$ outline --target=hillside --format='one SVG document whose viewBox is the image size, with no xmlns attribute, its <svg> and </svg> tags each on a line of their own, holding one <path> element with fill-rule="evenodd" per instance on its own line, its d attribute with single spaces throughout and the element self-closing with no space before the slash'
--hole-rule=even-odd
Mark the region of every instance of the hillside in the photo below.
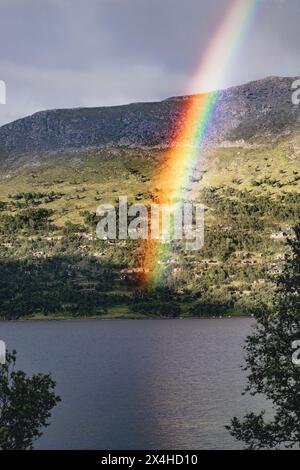
<svg viewBox="0 0 300 470">
<path fill-rule="evenodd" d="M 50 152 L 113 146 L 150 147 L 172 145 L 177 131 L 185 117 L 186 100 L 198 100 L 201 106 L 202 94 L 189 97 L 176 97 L 153 103 L 136 103 L 122 106 L 93 108 L 81 108 L 44 111 L 6 125 L 0 128 L 0 155 L 18 155 L 23 153 Z M 258 134 L 262 136 L 276 135 L 280 131 L 293 128 L 297 125 L 299 116 L 297 107 L 291 105 L 291 85 L 295 78 L 288 78 L 271 77 L 221 91 L 215 120 L 210 137 L 212 143 L 219 143 L 225 140 L 234 141 L 242 139 L 257 139 Z"/>
<path fill-rule="evenodd" d="M 223 91 L 216 126 L 220 133 L 211 137 L 213 144 L 204 154 L 197 199 L 206 206 L 205 245 L 201 251 L 187 253 L 179 249 L 173 259 L 167 260 L 168 282 L 162 289 L 140 292 L 139 277 L 143 274 L 134 272 L 141 264 L 142 244 L 132 241 L 102 242 L 95 238 L 96 208 L 102 202 L 116 202 L 119 195 L 128 195 L 129 202 L 144 201 L 150 204 L 153 196 L 152 175 L 163 159 L 165 147 L 171 142 L 166 137 L 186 98 L 174 98 L 159 103 L 137 104 L 123 107 L 49 111 L 32 116 L 0 128 L 0 145 L 3 153 L 0 162 L 0 260 L 1 270 L 0 293 L 0 317 L 7 318 L 53 316 L 57 318 L 63 316 L 131 317 L 147 315 L 182 316 L 249 314 L 263 301 L 270 302 L 273 286 L 272 276 L 280 271 L 285 249 L 285 239 L 292 233 L 291 228 L 299 219 L 300 139 L 297 108 L 290 103 L 290 79 L 271 78 Z"/>
</svg>

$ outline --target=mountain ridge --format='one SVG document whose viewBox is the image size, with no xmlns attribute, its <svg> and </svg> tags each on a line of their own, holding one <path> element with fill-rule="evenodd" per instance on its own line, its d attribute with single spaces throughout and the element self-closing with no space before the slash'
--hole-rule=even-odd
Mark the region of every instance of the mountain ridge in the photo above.
<svg viewBox="0 0 300 470">
<path fill-rule="evenodd" d="M 176 139 L 177 132 L 185 118 L 186 101 L 198 99 L 201 107 L 201 101 L 207 93 L 191 95 L 170 97 L 161 101 L 133 103 L 108 107 L 71 108 L 40 111 L 30 116 L 22 118 L 0 127 L 0 153 L 6 155 L 18 155 L 36 152 L 55 152 L 117 146 L 140 147 L 161 147 L 173 145 Z M 291 103 L 291 86 L 296 77 L 271 77 L 255 81 L 221 90 L 215 115 L 208 137 L 209 142 L 215 144 L 225 141 L 250 140 L 258 136 L 273 135 L 285 129 L 293 129 L 299 122 L 299 108 Z"/>
</svg>

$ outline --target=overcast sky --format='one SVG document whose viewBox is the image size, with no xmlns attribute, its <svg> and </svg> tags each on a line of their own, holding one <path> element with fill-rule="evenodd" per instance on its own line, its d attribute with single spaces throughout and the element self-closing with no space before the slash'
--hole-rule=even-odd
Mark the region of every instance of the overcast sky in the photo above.
<svg viewBox="0 0 300 470">
<path fill-rule="evenodd" d="M 151 101 L 185 93 L 195 68 L 199 65 L 202 56 L 228 5 L 231 0 L 0 0 L 0 79 L 7 83 L 7 105 L 0 105 L 0 125 L 42 109 L 68 107 L 112 105 L 138 101 Z M 259 0 L 260 5 L 250 31 L 224 83 L 225 87 L 272 75 L 289 76 L 299 76 L 299 36 L 300 0 Z"/>
</svg>

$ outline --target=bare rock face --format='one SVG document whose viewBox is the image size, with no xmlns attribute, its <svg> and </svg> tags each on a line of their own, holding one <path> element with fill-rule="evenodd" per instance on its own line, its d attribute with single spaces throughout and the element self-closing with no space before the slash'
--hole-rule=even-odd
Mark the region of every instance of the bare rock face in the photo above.
<svg viewBox="0 0 300 470">
<path fill-rule="evenodd" d="M 11 155 L 76 150 L 109 146 L 126 146 L 141 147 L 168 146 L 174 143 L 177 131 L 185 118 L 186 110 L 190 100 L 198 100 L 200 108 L 203 100 L 203 95 L 170 98 L 160 102 L 131 104 L 122 106 L 90 108 L 63 109 L 44 111 L 0 127 L 0 154 Z M 251 82 L 245 85 L 230 88 L 219 92 L 218 105 L 208 132 L 209 141 L 216 144 L 225 141 L 250 141 L 260 136 L 274 136 L 300 126 L 299 116 L 300 106 L 293 105 L 291 98 L 292 94 L 291 87 L 295 78 L 270 77 L 265 79 Z"/>
</svg>

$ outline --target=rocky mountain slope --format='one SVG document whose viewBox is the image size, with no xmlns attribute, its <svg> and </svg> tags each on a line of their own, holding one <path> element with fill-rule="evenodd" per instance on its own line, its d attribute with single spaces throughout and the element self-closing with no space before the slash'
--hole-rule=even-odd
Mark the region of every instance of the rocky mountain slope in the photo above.
<svg viewBox="0 0 300 470">
<path fill-rule="evenodd" d="M 286 238 L 292 234 L 292 228 L 300 219 L 300 172 L 299 168 L 300 144 L 299 107 L 291 103 L 291 78 L 269 78 L 221 92 L 215 119 L 209 138 L 217 144 L 201 154 L 201 168 L 198 175 L 196 201 L 205 205 L 205 241 L 203 249 L 187 253 L 179 246 L 164 263 L 167 275 L 162 289 L 140 292 L 144 248 L 140 241 L 126 240 L 100 240 L 96 238 L 97 206 L 103 203 L 117 204 L 119 195 L 127 195 L 129 203 L 142 202 L 149 206 L 155 199 L 153 177 L 165 156 L 164 146 L 172 144 L 176 128 L 184 117 L 185 104 L 191 99 L 197 99 L 200 107 L 203 96 L 171 98 L 160 103 L 144 103 L 108 108 L 62 110 L 42 112 L 0 128 L 0 318 L 63 318 L 90 316 L 109 318 L 145 316 L 208 316 L 251 314 L 262 302 L 272 304 L 273 276 L 280 272 L 286 248 Z"/>
<path fill-rule="evenodd" d="M 195 96 L 170 98 L 160 102 L 138 103 L 120 106 L 88 108 L 62 109 L 43 111 L 0 127 L 0 154 L 11 155 L 39 152 L 52 152 L 112 146 L 125 146 L 140 147 L 167 146 L 172 144 L 178 127 L 184 118 L 187 100 L 198 99 L 200 107 L 204 95 L 193 95 Z M 289 129 L 299 125 L 299 107 L 291 103 L 291 85 L 295 78 L 271 77 L 221 91 L 216 115 L 210 138 L 213 143 L 219 143 L 223 141 L 250 140 L 260 135 L 277 134 L 279 130 Z"/>
</svg>

